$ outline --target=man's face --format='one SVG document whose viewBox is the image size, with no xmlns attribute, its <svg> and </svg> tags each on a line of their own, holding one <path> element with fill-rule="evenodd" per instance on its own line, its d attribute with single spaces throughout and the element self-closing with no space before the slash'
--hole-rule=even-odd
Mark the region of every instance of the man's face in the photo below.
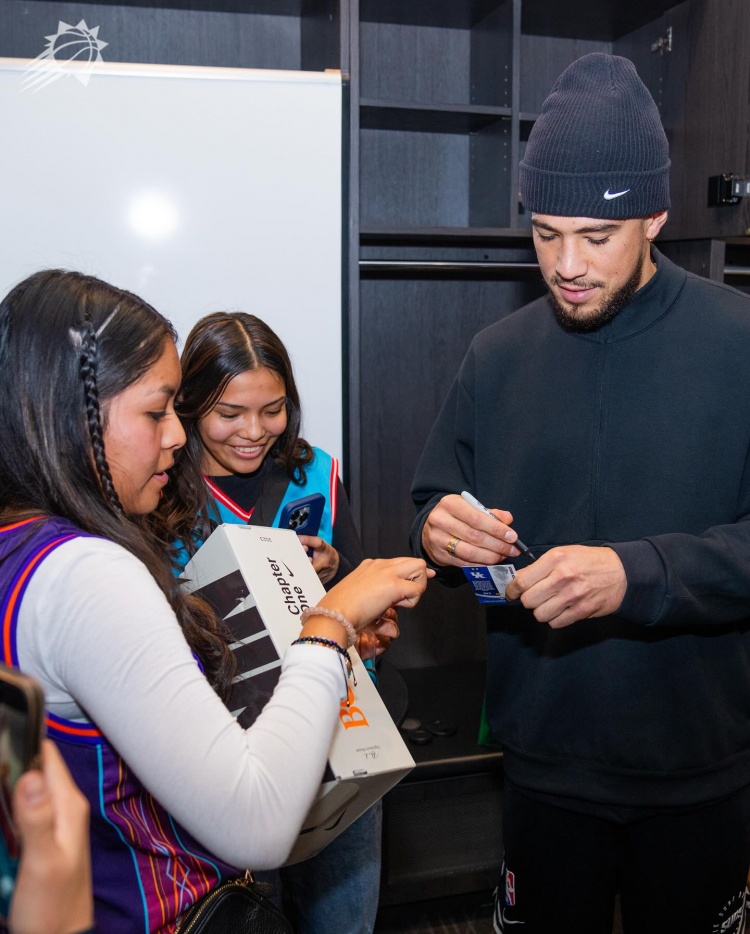
<svg viewBox="0 0 750 934">
<path fill-rule="evenodd" d="M 650 256 L 649 244 L 666 219 L 666 211 L 650 217 L 624 220 L 607 220 L 536 214 L 532 216 L 533 238 L 542 274 L 551 294 L 557 317 L 562 326 L 571 331 L 593 331 L 610 322 L 656 271 Z"/>
</svg>

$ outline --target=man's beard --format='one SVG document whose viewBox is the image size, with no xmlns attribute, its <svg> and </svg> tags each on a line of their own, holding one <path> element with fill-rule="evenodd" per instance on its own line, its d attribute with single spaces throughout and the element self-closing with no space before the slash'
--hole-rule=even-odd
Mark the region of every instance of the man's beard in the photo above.
<svg viewBox="0 0 750 934">
<path fill-rule="evenodd" d="M 638 289 L 641 278 L 643 266 L 643 257 L 641 257 L 627 281 L 595 311 L 585 316 L 579 317 L 561 304 L 551 289 L 549 293 L 554 313 L 559 324 L 567 331 L 581 333 L 596 331 L 613 320 L 630 301 Z M 551 285 L 560 285 L 559 279 L 555 276 L 551 281 Z M 604 283 L 592 283 L 587 287 L 598 287 Z"/>
</svg>

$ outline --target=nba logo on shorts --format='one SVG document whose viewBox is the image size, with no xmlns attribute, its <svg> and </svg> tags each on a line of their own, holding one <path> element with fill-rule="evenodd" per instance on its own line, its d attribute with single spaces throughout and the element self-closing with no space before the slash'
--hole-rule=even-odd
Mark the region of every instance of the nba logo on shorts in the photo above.
<svg viewBox="0 0 750 934">
<path fill-rule="evenodd" d="M 515 879 L 514 874 L 511 870 L 506 870 L 505 881 L 505 905 L 512 908 L 515 904 Z"/>
</svg>

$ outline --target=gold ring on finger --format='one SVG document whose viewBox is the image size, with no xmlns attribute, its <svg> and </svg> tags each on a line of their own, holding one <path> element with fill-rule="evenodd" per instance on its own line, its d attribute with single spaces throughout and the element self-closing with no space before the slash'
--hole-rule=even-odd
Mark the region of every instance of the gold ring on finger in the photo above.
<svg viewBox="0 0 750 934">
<path fill-rule="evenodd" d="M 461 540 L 458 536 L 453 536 L 449 541 L 446 547 L 447 551 L 450 556 L 455 557 L 457 545 Z"/>
</svg>

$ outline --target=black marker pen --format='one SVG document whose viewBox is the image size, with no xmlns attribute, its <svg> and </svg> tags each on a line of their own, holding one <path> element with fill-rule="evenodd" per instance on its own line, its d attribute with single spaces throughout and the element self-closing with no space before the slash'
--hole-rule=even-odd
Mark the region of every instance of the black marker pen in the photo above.
<svg viewBox="0 0 750 934">
<path fill-rule="evenodd" d="M 463 499 L 475 508 L 487 514 L 497 521 L 500 521 L 494 514 L 481 503 L 470 493 L 466 491 L 462 491 L 461 496 Z M 522 553 L 532 560 L 536 560 L 536 558 L 527 546 L 518 537 L 517 540 L 511 544 L 515 545 Z"/>
</svg>

